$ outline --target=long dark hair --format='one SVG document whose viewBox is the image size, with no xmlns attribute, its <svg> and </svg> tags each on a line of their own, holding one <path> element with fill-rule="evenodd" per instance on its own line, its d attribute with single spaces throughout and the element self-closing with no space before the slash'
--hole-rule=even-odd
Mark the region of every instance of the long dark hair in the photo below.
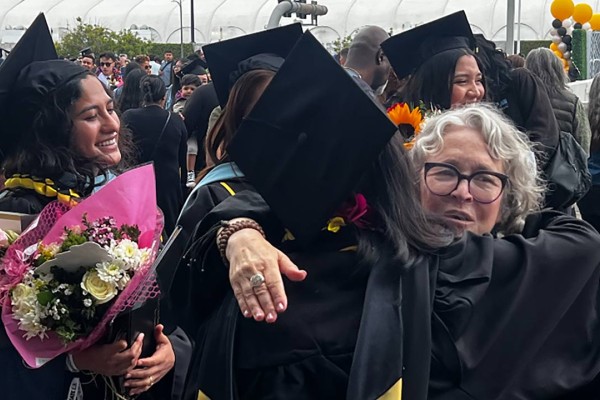
<svg viewBox="0 0 600 400">
<path fill-rule="evenodd" d="M 380 245 L 381 241 L 389 243 L 394 250 L 394 254 L 401 262 L 410 262 L 418 253 L 429 252 L 451 243 L 454 237 L 451 233 L 440 228 L 441 224 L 434 218 L 426 215 L 420 203 L 416 178 L 417 174 L 404 149 L 402 137 L 396 133 L 384 148 L 370 170 L 366 173 L 356 189 L 363 193 L 376 213 L 384 230 L 383 232 L 375 232 L 367 230 L 359 230 L 359 243 L 358 252 L 363 261 L 371 265 L 381 256 Z"/>
<path fill-rule="evenodd" d="M 153 75 L 147 75 L 142 77 L 140 81 L 140 86 L 142 93 L 142 101 L 143 105 L 155 104 L 159 102 L 164 98 L 166 93 L 166 89 L 165 85 L 163 81 L 160 77 Z"/>
<path fill-rule="evenodd" d="M 10 176 L 16 174 L 28 174 L 36 177 L 58 179 L 66 173 L 74 175 L 77 185 L 73 189 L 85 196 L 91 193 L 95 177 L 102 174 L 107 175 L 108 170 L 121 170 L 128 167 L 132 159 L 131 141 L 129 132 L 122 128 L 119 137 L 119 146 L 121 153 L 121 162 L 116 166 L 109 166 L 100 159 L 84 157 L 71 147 L 71 141 L 73 122 L 69 113 L 73 106 L 82 95 L 82 89 L 81 82 L 85 79 L 96 76 L 91 72 L 87 72 L 77 76 L 61 85 L 55 90 L 50 92 L 45 101 L 37 111 L 31 117 L 27 123 L 19 124 L 14 135 L 19 140 L 14 151 L 7 155 L 4 165 L 5 176 Z M 106 94 L 113 96 L 111 92 L 105 87 Z"/>
<path fill-rule="evenodd" d="M 139 68 L 131 71 L 127 74 L 124 83 L 122 87 L 122 91 L 119 97 L 117 105 L 121 113 L 122 113 L 128 110 L 141 107 L 142 103 L 142 91 L 140 87 L 140 80 L 147 75 L 143 69 Z"/>
<path fill-rule="evenodd" d="M 485 79 L 486 97 L 490 100 L 494 102 L 500 101 L 508 89 L 512 79 L 510 75 L 511 65 L 505 54 L 502 50 L 497 49 L 495 43 L 486 39 L 483 35 L 477 34 L 475 38 L 477 46 L 476 58 Z"/>
<path fill-rule="evenodd" d="M 600 151 L 600 73 L 593 78 L 589 93 L 588 114 L 592 137 L 591 140 L 590 152 L 592 153 Z"/>
<path fill-rule="evenodd" d="M 268 84 L 276 72 L 261 69 L 248 71 L 238 79 L 231 89 L 227 104 L 213 127 L 209 132 L 206 139 L 206 149 L 207 155 L 213 165 L 206 168 L 200 173 L 199 178 L 203 177 L 214 166 L 230 160 L 227 153 L 227 147 L 231 142 L 244 117 L 250 112 L 262 92 L 260 89 Z"/>
<path fill-rule="evenodd" d="M 462 56 L 469 55 L 475 57 L 475 53 L 467 48 L 459 48 L 444 51 L 433 56 L 420 66 L 410 77 L 400 92 L 400 97 L 402 101 L 418 105 L 421 101 L 428 107 L 443 109 L 449 109 L 451 106 L 451 99 L 454 75 L 457 62 Z M 483 71 L 481 64 L 477 61 L 479 68 Z"/>
</svg>

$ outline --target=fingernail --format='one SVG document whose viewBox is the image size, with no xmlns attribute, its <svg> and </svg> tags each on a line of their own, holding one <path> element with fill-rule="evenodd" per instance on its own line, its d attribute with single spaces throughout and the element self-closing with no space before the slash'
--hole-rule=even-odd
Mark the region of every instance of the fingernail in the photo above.
<svg viewBox="0 0 600 400">
<path fill-rule="evenodd" d="M 277 306 L 277 310 L 280 311 L 284 311 L 284 307 L 283 303 L 278 303 Z"/>
<path fill-rule="evenodd" d="M 251 311 L 245 310 L 243 312 L 244 317 L 248 318 L 249 316 L 250 318 L 251 313 L 249 312 Z"/>
<path fill-rule="evenodd" d="M 128 374 L 124 377 L 127 379 L 131 378 L 131 374 Z"/>
<path fill-rule="evenodd" d="M 124 384 L 125 387 L 129 387 L 131 385 L 127 382 L 125 383 Z"/>
<path fill-rule="evenodd" d="M 141 333 L 139 334 L 140 340 L 143 340 L 145 335 L 143 334 L 145 333 Z"/>
<path fill-rule="evenodd" d="M 255 319 L 260 320 L 258 319 L 262 319 L 264 318 L 264 314 L 260 312 L 257 312 L 255 315 Z"/>
<path fill-rule="evenodd" d="M 268 313 L 266 318 L 268 322 L 269 321 L 273 321 L 274 319 L 274 315 L 272 313 Z"/>
</svg>

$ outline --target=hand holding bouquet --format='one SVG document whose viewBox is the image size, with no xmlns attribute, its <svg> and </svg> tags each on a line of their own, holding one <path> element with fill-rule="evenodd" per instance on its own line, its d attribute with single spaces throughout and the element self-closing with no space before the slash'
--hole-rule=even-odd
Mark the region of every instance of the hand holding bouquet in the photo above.
<svg viewBox="0 0 600 400">
<path fill-rule="evenodd" d="M 68 211 L 59 203 L 50 203 L 32 224 L 6 252 L 0 268 L 0 295 L 3 300 L 2 319 L 9 338 L 29 366 L 36 368 L 65 351 L 88 348 L 102 337 L 111 321 L 121 312 L 159 293 L 154 275 L 150 268 L 156 256 L 162 225 L 157 210 L 153 166 L 146 165 L 124 173 L 107 184 L 99 191 Z"/>
</svg>

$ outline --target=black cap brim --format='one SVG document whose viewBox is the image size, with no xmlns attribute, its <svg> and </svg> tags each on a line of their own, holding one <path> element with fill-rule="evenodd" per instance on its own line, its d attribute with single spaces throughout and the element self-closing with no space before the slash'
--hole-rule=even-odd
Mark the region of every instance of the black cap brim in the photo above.
<svg viewBox="0 0 600 400">
<path fill-rule="evenodd" d="M 227 102 L 231 87 L 230 78 L 231 73 L 237 70 L 239 63 L 252 56 L 263 53 L 275 54 L 283 58 L 287 56 L 302 34 L 301 24 L 297 23 L 289 25 L 239 37 L 203 46 L 203 51 L 210 69 L 211 77 L 214 83 L 220 105 L 224 108 Z"/>
<path fill-rule="evenodd" d="M 397 129 L 379 105 L 372 100 L 308 31 L 298 42 L 238 130 L 234 139 L 228 148 L 228 153 L 264 198 L 282 222 L 301 243 L 308 243 L 324 227 L 329 218 L 356 186 L 364 172 L 368 169 Z M 312 68 L 305 67 L 308 59 Z"/>
<path fill-rule="evenodd" d="M 398 78 L 401 79 L 411 74 L 423 63 L 435 55 L 444 51 L 459 48 L 475 49 L 475 40 L 469 22 L 463 10 L 449 15 L 398 34 L 393 36 L 382 43 L 381 46 Z"/>
</svg>

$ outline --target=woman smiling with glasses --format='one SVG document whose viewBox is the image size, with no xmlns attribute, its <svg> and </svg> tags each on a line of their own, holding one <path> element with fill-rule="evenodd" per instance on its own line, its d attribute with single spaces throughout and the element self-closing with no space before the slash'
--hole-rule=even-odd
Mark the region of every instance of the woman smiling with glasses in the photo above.
<svg viewBox="0 0 600 400">
<path fill-rule="evenodd" d="M 414 148 L 409 152 L 419 176 L 420 183 L 421 203 L 427 211 L 440 215 L 448 227 L 460 233 L 466 230 L 479 234 L 494 232 L 506 234 L 520 231 L 527 215 L 540 208 L 543 189 L 528 139 L 502 115 L 488 106 L 480 105 L 469 106 L 444 113 L 428 121 Z"/>
</svg>

